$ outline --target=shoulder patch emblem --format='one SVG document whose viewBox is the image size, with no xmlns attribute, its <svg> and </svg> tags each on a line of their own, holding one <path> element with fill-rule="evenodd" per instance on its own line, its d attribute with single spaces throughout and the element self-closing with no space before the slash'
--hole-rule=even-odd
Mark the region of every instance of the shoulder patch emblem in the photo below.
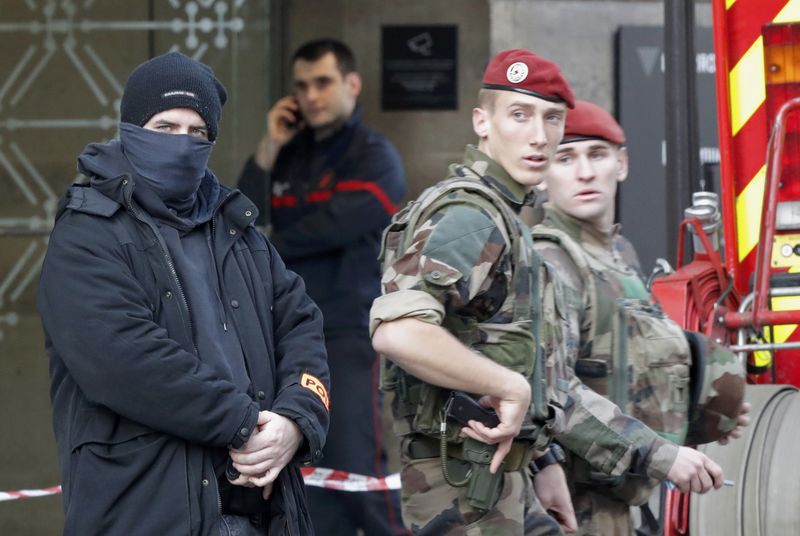
<svg viewBox="0 0 800 536">
<path fill-rule="evenodd" d="M 300 385 L 310 390 L 320 398 L 328 411 L 329 411 L 329 396 L 327 390 L 322 382 L 314 376 L 307 373 L 302 374 Z"/>
</svg>

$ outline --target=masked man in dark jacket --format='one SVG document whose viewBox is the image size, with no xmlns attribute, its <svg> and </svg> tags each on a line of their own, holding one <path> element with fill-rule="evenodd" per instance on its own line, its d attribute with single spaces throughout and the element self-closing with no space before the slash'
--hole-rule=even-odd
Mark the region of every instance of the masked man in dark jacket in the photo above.
<svg viewBox="0 0 800 536">
<path fill-rule="evenodd" d="M 242 193 L 224 187 L 207 167 L 227 92 L 208 67 L 177 52 L 151 59 L 134 70 L 126 84 L 121 104 L 120 140 L 89 145 L 79 157 L 79 169 L 89 180 L 71 187 L 62 199 L 43 268 L 38 298 L 49 353 L 54 424 L 62 475 L 67 535 L 126 535 L 311 534 L 298 464 L 314 463 L 321 455 L 328 424 L 328 374 L 320 314 L 297 275 L 287 270 L 277 252 L 253 226 L 258 211 Z"/>
</svg>

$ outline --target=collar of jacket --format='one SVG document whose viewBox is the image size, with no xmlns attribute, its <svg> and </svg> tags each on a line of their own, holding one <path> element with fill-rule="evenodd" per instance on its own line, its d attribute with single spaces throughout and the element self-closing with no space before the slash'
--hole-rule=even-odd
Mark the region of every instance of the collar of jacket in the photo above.
<svg viewBox="0 0 800 536">
<path fill-rule="evenodd" d="M 335 140 L 345 131 L 354 128 L 362 123 L 363 114 L 360 105 L 357 104 L 352 113 L 334 132 L 320 140 L 316 140 L 314 136 L 314 131 L 310 126 L 305 126 L 300 133 L 293 138 L 290 142 L 303 143 L 309 145 L 315 145 L 322 146 Z"/>
<path fill-rule="evenodd" d="M 350 116 L 345 121 L 342 126 L 342 128 L 351 128 L 356 125 L 361 123 L 363 114 L 360 105 L 356 104 Z"/>
<path fill-rule="evenodd" d="M 582 220 L 576 218 L 567 214 L 556 207 L 552 203 L 548 202 L 544 204 L 545 216 L 542 223 L 547 226 L 555 227 L 564 231 L 572 238 L 579 243 L 598 247 L 604 250 L 613 252 L 614 248 L 614 242 L 621 231 L 621 224 L 615 224 L 605 231 L 597 229 L 592 223 Z"/>
<path fill-rule="evenodd" d="M 123 174 L 113 178 L 104 178 L 96 177 L 89 185 L 83 184 L 77 184 L 70 187 L 65 195 L 59 215 L 66 208 L 99 216 L 110 217 L 120 208 L 133 209 L 132 193 L 135 186 L 135 178 L 129 174 Z M 222 185 L 224 199 L 215 212 L 214 218 L 221 215 L 229 228 L 225 230 L 229 236 L 236 236 L 230 231 L 241 231 L 253 223 L 258 215 L 258 209 L 247 197 L 238 190 L 232 190 Z"/>
<path fill-rule="evenodd" d="M 523 206 L 534 204 L 536 197 L 535 188 L 528 191 L 525 187 L 514 180 L 497 162 L 473 145 L 468 145 L 465 152 L 463 164 L 485 179 L 486 183 L 499 192 L 510 204 L 517 211 Z"/>
<path fill-rule="evenodd" d="M 223 186 L 226 196 L 215 215 L 221 214 L 223 221 L 231 226 L 227 229 L 218 230 L 217 232 L 221 231 L 226 232 L 229 237 L 235 237 L 236 233 L 231 231 L 242 231 L 249 226 L 253 225 L 258 215 L 258 210 L 253 202 L 241 192 L 238 190 L 231 190 Z"/>
</svg>

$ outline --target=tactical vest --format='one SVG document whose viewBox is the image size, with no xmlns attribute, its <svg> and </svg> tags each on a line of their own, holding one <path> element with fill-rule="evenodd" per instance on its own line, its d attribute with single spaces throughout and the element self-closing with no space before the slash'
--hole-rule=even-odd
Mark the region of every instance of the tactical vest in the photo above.
<svg viewBox="0 0 800 536">
<path fill-rule="evenodd" d="M 534 239 L 555 241 L 570 257 L 578 269 L 589 299 L 590 328 L 575 367 L 576 373 L 584 384 L 615 402 L 625 413 L 640 420 L 663 437 L 678 444 L 683 444 L 687 432 L 690 404 L 690 383 L 691 352 L 683 330 L 667 317 L 658 304 L 652 301 L 639 276 L 614 269 L 592 256 L 565 231 L 538 224 L 533 230 Z"/>
<path fill-rule="evenodd" d="M 513 313 L 509 323 L 481 323 L 474 319 L 451 314 L 445 316 L 441 325 L 467 347 L 508 368 L 522 374 L 529 379 L 532 392 L 530 418 L 524 422 L 519 438 L 535 441 L 548 415 L 546 405 L 543 352 L 539 334 L 541 311 L 540 289 L 543 284 L 539 258 L 534 250 L 530 229 L 522 223 L 505 201 L 470 168 L 460 165 L 451 167 L 451 177 L 429 188 L 395 215 L 383 235 L 380 259 L 384 273 L 403 255 L 411 244 L 418 225 L 443 208 L 461 204 L 501 214 L 504 225 L 500 230 L 511 247 L 513 276 L 503 305 L 510 305 Z M 425 383 L 404 371 L 391 361 L 381 356 L 380 386 L 383 391 L 395 391 L 395 431 L 399 436 L 415 432 L 440 437 L 441 412 L 450 390 Z M 459 427 L 449 426 L 446 439 L 450 442 L 460 442 Z"/>
</svg>

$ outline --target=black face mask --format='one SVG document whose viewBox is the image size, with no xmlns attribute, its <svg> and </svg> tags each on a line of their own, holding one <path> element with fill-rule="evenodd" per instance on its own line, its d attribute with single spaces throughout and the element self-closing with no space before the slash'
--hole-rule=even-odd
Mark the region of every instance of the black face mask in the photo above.
<svg viewBox="0 0 800 536">
<path fill-rule="evenodd" d="M 214 144 L 207 140 L 187 135 L 174 135 L 149 130 L 127 123 L 120 123 L 120 138 L 124 154 L 135 171 L 168 207 L 182 212 L 194 204 L 197 191 L 207 172 L 207 164 Z"/>
</svg>

